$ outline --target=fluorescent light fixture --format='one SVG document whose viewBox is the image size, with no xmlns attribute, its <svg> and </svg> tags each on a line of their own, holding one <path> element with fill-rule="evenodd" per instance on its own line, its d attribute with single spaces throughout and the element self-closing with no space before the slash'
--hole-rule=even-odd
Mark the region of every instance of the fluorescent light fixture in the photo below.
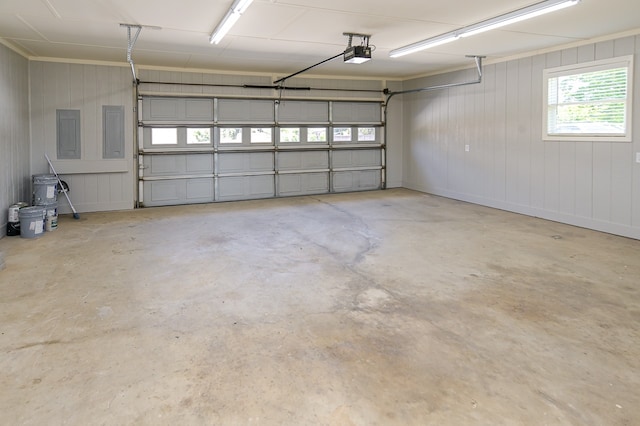
<svg viewBox="0 0 640 426">
<path fill-rule="evenodd" d="M 235 0 L 228 12 L 212 33 L 210 37 L 210 43 L 218 44 L 233 26 L 254 0 Z"/>
<path fill-rule="evenodd" d="M 417 52 L 423 50 L 437 46 L 457 40 L 460 37 L 454 32 L 448 33 L 435 37 L 421 41 L 396 49 L 392 50 L 389 54 L 390 57 L 394 58 Z"/>
<path fill-rule="evenodd" d="M 532 18 L 548 13 L 566 8 L 577 4 L 581 0 L 548 0 L 497 17 L 463 28 L 460 32 L 460 37 L 466 37 L 470 36 Z"/>
<path fill-rule="evenodd" d="M 437 46 L 459 39 L 461 37 L 467 37 L 497 28 L 555 11 L 578 4 L 581 0 L 546 0 L 521 9 L 464 27 L 457 30 L 411 44 L 391 51 L 388 55 L 393 58 L 416 52 Z"/>
<path fill-rule="evenodd" d="M 236 0 L 232 6 L 231 9 L 240 14 L 244 13 L 248 7 L 249 7 L 253 0 Z"/>
</svg>

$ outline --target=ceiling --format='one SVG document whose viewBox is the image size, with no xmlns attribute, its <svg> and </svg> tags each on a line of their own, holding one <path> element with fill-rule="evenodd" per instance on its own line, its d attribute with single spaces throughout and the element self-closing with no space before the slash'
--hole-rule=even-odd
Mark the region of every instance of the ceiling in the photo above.
<svg viewBox="0 0 640 426">
<path fill-rule="evenodd" d="M 342 52 L 349 42 L 342 32 L 370 34 L 375 49 L 372 61 L 360 65 L 346 64 L 339 58 L 314 68 L 311 74 L 387 78 L 405 78 L 463 66 L 469 62 L 465 55 L 486 55 L 489 60 L 638 29 L 640 12 L 640 0 L 583 0 L 576 6 L 400 58 L 389 58 L 390 50 L 533 4 L 538 0 L 321 0 L 256 0 L 218 46 L 208 43 L 210 34 L 232 4 L 231 0 L 0 0 L 0 39 L 32 59 L 55 58 L 88 61 L 127 62 L 127 30 L 120 23 L 159 27 L 161 29 L 143 28 L 133 50 L 133 59 L 136 65 L 246 72 L 264 72 L 279 76 L 288 75 Z"/>
</svg>

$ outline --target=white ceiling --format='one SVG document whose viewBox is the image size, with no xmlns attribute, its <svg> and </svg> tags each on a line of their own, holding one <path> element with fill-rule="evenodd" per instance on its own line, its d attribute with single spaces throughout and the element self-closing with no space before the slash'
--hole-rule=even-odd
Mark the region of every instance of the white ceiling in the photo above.
<svg viewBox="0 0 640 426">
<path fill-rule="evenodd" d="M 415 54 L 393 59 L 388 56 L 390 50 L 538 2 L 534 0 L 285 0 L 256 0 L 219 45 L 208 44 L 209 35 L 227 11 L 233 0 L 0 0 L 0 38 L 33 59 L 46 58 L 126 62 L 127 30 L 120 23 L 162 27 L 159 29 L 143 28 L 133 51 L 135 65 L 269 73 L 281 76 L 295 72 L 344 51 L 348 41 L 343 32 L 371 34 L 371 44 L 376 46 L 372 61 L 360 65 L 346 64 L 339 58 L 312 69 L 313 74 L 329 75 L 404 78 L 457 67 L 469 63 L 464 55 L 477 54 L 493 59 L 638 29 L 640 12 L 640 0 L 584 0 L 576 6 L 497 30 L 460 40 Z"/>
</svg>

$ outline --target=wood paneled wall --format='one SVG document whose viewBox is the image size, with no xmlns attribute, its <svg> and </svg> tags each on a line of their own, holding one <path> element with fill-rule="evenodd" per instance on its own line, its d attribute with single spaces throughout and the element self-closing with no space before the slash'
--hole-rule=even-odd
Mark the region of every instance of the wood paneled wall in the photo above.
<svg viewBox="0 0 640 426">
<path fill-rule="evenodd" d="M 627 37 L 485 66 L 482 84 L 404 96 L 404 141 L 403 186 L 439 195 L 625 236 L 640 238 L 640 163 L 635 163 L 636 153 L 640 152 L 640 90 L 640 37 Z M 633 143 L 542 141 L 543 87 L 543 69 L 620 56 L 635 54 Z M 449 74 L 407 81 L 405 87 L 424 87 L 451 81 L 473 80 L 474 70 L 467 70 Z"/>
<path fill-rule="evenodd" d="M 29 133 L 28 60 L 1 44 L 0 45 L 0 238 L 6 235 L 6 228 L 8 217 L 8 209 L 11 204 L 19 201 L 30 202 L 31 195 L 30 182 L 30 153 Z"/>
<path fill-rule="evenodd" d="M 30 65 L 32 146 L 31 155 L 31 174 L 48 173 L 49 169 L 45 157 L 45 153 L 51 158 L 57 171 L 69 185 L 71 200 L 78 212 L 132 209 L 134 205 L 135 179 L 133 160 L 134 153 L 133 142 L 134 137 L 133 82 L 130 68 L 126 67 L 31 61 Z M 81 159 L 59 161 L 56 157 L 56 109 L 80 110 L 81 132 Z M 125 114 L 125 160 L 103 158 L 103 105 L 124 106 Z M 69 213 L 70 209 L 64 197 L 59 197 L 59 212 Z"/>
</svg>

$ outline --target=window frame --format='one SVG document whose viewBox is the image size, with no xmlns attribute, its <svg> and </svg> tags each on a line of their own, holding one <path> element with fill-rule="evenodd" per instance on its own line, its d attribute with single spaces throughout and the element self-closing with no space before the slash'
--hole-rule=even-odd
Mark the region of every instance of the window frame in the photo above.
<svg viewBox="0 0 640 426">
<path fill-rule="evenodd" d="M 606 59 L 545 69 L 543 71 L 543 82 L 542 139 L 545 141 L 580 141 L 603 142 L 632 142 L 633 113 L 632 109 L 633 103 L 633 93 L 634 55 L 628 55 Z M 549 133 L 549 80 L 553 78 L 574 75 L 613 69 L 627 67 L 627 94 L 625 102 L 625 129 L 624 134 L 598 133 L 590 133 L 586 132 L 576 133 Z"/>
</svg>

